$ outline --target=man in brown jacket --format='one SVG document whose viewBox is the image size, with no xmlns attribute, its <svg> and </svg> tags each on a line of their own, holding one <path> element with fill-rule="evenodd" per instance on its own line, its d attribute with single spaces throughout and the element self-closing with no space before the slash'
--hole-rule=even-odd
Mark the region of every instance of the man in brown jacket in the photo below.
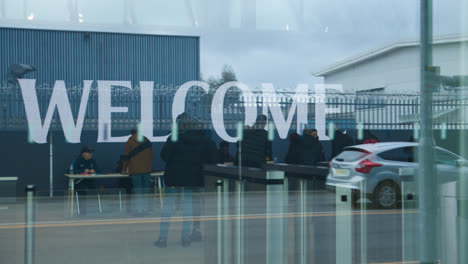
<svg viewBox="0 0 468 264">
<path fill-rule="evenodd" d="M 151 142 L 145 137 L 138 138 L 137 130 L 132 128 L 130 137 L 125 145 L 123 159 L 123 173 L 128 173 L 131 177 L 135 195 L 134 206 L 138 215 L 143 215 L 148 208 L 148 200 L 143 197 L 144 195 L 148 193 L 150 186 L 150 174 L 152 171 L 152 164 L 153 154 Z"/>
</svg>

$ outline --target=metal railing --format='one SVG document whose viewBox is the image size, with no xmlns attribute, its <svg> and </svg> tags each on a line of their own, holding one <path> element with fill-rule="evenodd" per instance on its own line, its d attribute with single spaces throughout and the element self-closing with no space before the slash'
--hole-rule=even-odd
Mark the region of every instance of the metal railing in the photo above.
<svg viewBox="0 0 468 264">
<path fill-rule="evenodd" d="M 334 108 L 338 110 L 326 115 L 327 122 L 333 122 L 343 129 L 354 129 L 358 123 L 366 129 L 413 129 L 418 117 L 420 102 L 419 94 L 371 94 L 341 93 L 339 94 L 327 94 L 325 98 L 325 104 L 327 108 Z M 225 96 L 223 110 L 226 129 L 235 129 L 238 122 L 244 120 L 244 109 L 247 104 L 255 104 L 258 113 L 263 113 L 263 106 L 276 104 L 280 106 L 286 119 L 295 99 L 300 103 L 307 103 L 308 113 L 307 127 L 315 127 L 315 104 L 317 99 L 313 93 L 305 94 L 298 99 L 292 91 L 277 91 L 273 100 L 271 96 L 266 96 L 260 91 L 253 91 L 253 97 L 245 98 L 237 89 L 230 89 Z M 468 107 L 468 99 L 461 97 L 457 94 L 434 95 L 433 112 L 440 122 L 435 122 L 434 129 L 465 129 L 468 124 L 468 119 L 466 114 Z M 27 130 L 28 124 L 21 88 L 14 86 L 10 87 L 5 85 L 0 88 L 0 130 Z M 135 126 L 140 122 L 141 110 L 140 90 L 138 86 L 133 89 L 114 87 L 111 93 L 112 107 L 124 106 L 129 108 L 127 113 L 116 113 L 112 115 L 112 129 L 128 129 Z M 178 86 L 169 86 L 155 85 L 153 92 L 153 117 L 155 130 L 170 130 L 172 121 L 172 103 Z M 211 103 L 214 91 L 207 93 L 200 88 L 195 87 L 190 89 L 186 97 L 185 108 L 188 113 L 202 124 L 204 128 L 211 128 Z M 84 121 L 83 130 L 97 130 L 99 118 L 98 113 L 99 98 L 97 88 L 93 87 L 90 92 Z M 53 87 L 39 86 L 36 90 L 39 109 L 43 123 L 53 91 Z M 82 87 L 66 88 L 71 110 L 76 120 L 82 95 Z M 58 130 L 62 129 L 56 110 L 51 123 L 50 130 Z M 297 125 L 295 117 L 290 128 L 295 129 Z"/>
</svg>

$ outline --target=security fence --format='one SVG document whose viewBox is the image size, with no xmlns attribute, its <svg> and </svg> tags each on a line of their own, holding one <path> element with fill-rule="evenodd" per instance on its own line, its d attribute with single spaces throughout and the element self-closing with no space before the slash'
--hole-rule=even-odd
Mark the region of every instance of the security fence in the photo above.
<svg viewBox="0 0 468 264">
<path fill-rule="evenodd" d="M 226 129 L 234 129 L 238 122 L 244 121 L 245 107 L 257 107 L 257 113 L 269 113 L 266 109 L 273 106 L 280 107 L 285 121 L 290 113 L 296 112 L 297 104 L 307 104 L 307 124 L 299 124 L 308 127 L 315 127 L 316 113 L 317 107 L 326 107 L 326 123 L 333 122 L 341 129 L 355 129 L 358 124 L 365 129 L 381 130 L 406 129 L 413 129 L 419 118 L 420 99 L 418 94 L 374 94 L 352 93 L 329 94 L 317 96 L 313 93 L 301 94 L 283 90 L 275 92 L 274 96 L 257 91 L 253 91 L 251 96 L 243 96 L 239 90 L 235 88 L 228 90 L 224 98 L 223 112 Z M 444 128 L 449 129 L 465 129 L 468 123 L 467 113 L 468 99 L 454 93 L 454 94 L 435 95 L 433 106 L 434 129 Z M 25 103 L 20 86 L 2 86 L 0 90 L 0 130 L 25 130 L 28 126 L 28 121 L 25 109 Z M 111 91 L 111 107 L 127 107 L 128 111 L 124 113 L 112 113 L 112 129 L 128 129 L 135 126 L 140 122 L 141 112 L 141 95 L 139 86 L 132 89 L 121 87 L 114 87 Z M 153 100 L 152 109 L 154 130 L 170 130 L 173 119 L 172 110 L 174 95 L 180 87 L 155 85 L 153 92 Z M 212 100 L 215 89 L 207 93 L 199 87 L 192 87 L 187 94 L 185 102 L 185 111 L 202 124 L 204 128 L 212 128 L 211 118 Z M 83 130 L 96 130 L 98 126 L 100 101 L 97 88 L 93 87 L 90 91 L 86 107 Z M 38 109 L 43 123 L 48 110 L 53 91 L 51 87 L 36 87 Z M 83 87 L 67 88 L 67 96 L 62 96 L 63 100 L 69 100 L 69 105 L 76 121 L 83 92 Z M 60 116 L 55 109 L 51 123 L 50 130 L 61 130 Z M 297 129 L 297 120 L 294 115 L 289 129 Z"/>
</svg>

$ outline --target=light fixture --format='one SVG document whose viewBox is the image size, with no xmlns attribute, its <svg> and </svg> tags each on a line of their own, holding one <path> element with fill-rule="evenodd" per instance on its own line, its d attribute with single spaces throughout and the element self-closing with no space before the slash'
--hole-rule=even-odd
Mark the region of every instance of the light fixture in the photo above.
<svg viewBox="0 0 468 264">
<path fill-rule="evenodd" d="M 31 21 L 34 19 L 34 14 L 32 11 L 29 16 L 26 18 Z"/>
</svg>

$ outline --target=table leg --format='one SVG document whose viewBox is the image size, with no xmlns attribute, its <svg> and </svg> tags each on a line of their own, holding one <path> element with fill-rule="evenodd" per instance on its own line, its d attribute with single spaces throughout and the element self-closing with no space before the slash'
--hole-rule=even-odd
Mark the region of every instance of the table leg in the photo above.
<svg viewBox="0 0 468 264">
<path fill-rule="evenodd" d="M 70 208 L 69 206 L 70 213 L 70 217 L 73 217 L 74 209 L 74 179 L 70 178 L 69 181 L 69 194 Z"/>
</svg>

